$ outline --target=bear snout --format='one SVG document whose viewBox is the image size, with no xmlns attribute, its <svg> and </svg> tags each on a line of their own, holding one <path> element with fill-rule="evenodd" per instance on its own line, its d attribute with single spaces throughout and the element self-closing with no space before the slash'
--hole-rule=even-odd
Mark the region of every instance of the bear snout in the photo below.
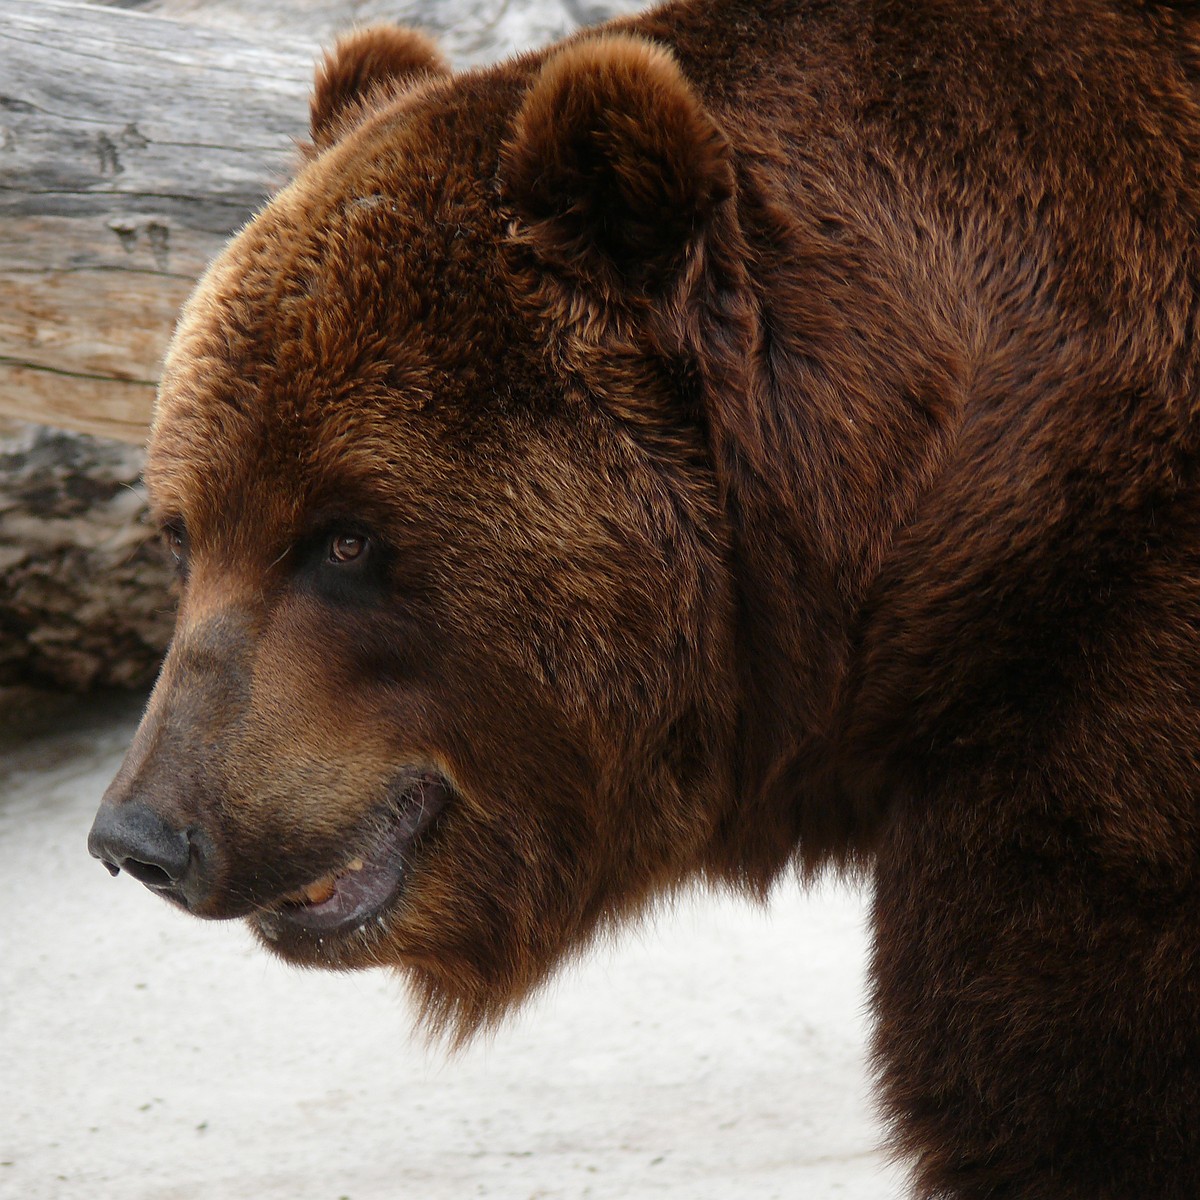
<svg viewBox="0 0 1200 1200">
<path fill-rule="evenodd" d="M 186 890 L 193 860 L 192 841 L 187 829 L 175 827 L 145 803 L 132 802 L 119 805 L 105 802 L 99 809 L 88 839 L 89 854 L 101 861 L 114 875 L 124 871 L 154 891 L 187 905 Z"/>
<path fill-rule="evenodd" d="M 104 794 L 88 838 L 89 853 L 103 863 L 114 876 L 123 871 L 159 895 L 199 915 L 210 915 L 217 880 L 220 874 L 216 844 L 205 831 L 208 800 L 202 780 L 207 777 L 200 755 L 195 753 L 196 733 L 170 711 L 176 706 L 160 685 L 118 772 Z"/>
</svg>

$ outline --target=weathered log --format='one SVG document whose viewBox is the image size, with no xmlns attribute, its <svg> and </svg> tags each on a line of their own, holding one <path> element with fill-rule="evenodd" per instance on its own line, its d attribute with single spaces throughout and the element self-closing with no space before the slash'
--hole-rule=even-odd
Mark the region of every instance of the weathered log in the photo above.
<svg viewBox="0 0 1200 1200">
<path fill-rule="evenodd" d="M 170 634 L 172 615 L 167 564 L 146 519 L 145 498 L 140 485 L 141 451 L 129 445 L 32 426 L 1 430 L 0 443 L 0 687 L 20 683 L 80 691 L 100 686 L 135 687 L 149 683 Z"/>
<path fill-rule="evenodd" d="M 177 309 L 206 262 L 289 173 L 296 161 L 295 141 L 304 135 L 307 93 L 319 47 L 352 21 L 393 19 L 423 26 L 438 35 L 460 65 L 551 37 L 621 6 L 560 0 L 514 5 L 505 0 L 408 0 L 397 5 L 378 0 L 295 0 L 294 4 L 176 1 L 117 8 L 49 0 L 0 0 L 0 414 L 137 442 L 143 441 L 161 358 Z"/>
<path fill-rule="evenodd" d="M 315 48 L 271 39 L 268 45 L 140 13 L 45 0 L 0 0 L 0 363 L 0 406 L 10 416 L 142 442 L 159 364 L 177 309 L 207 261 L 273 188 L 286 178 L 295 158 L 295 139 L 301 135 Z"/>
<path fill-rule="evenodd" d="M 289 171 L 301 133 L 314 49 L 272 37 L 269 46 L 147 15 L 40 0 L 0 0 L 0 413 L 140 443 L 145 437 L 159 364 L 177 309 L 209 258 Z M 148 521 L 139 479 L 142 457 L 131 445 L 25 426 L 0 437 L 0 703 L 15 684 L 79 691 L 102 686 L 137 687 L 152 678 L 171 628 L 168 574 Z"/>
<path fill-rule="evenodd" d="M 618 0 L 584 9 L 581 0 L 401 0 L 117 0 L 119 7 L 87 6 L 59 0 L 0 0 L 0 414 L 60 429 L 0 425 L 0 725 L 8 721 L 13 684 L 81 690 L 98 686 L 141 686 L 152 676 L 172 625 L 166 566 L 150 529 L 138 478 L 142 454 L 132 446 L 144 440 L 160 363 L 178 308 L 207 261 L 293 168 L 304 129 L 307 93 L 319 48 L 352 22 L 392 19 L 432 30 L 459 66 L 540 41 L 638 0 Z"/>
<path fill-rule="evenodd" d="M 274 32 L 314 45 L 328 45 L 349 26 L 385 22 L 417 27 L 434 36 L 451 62 L 460 67 L 477 65 L 560 38 L 580 26 L 600 22 L 620 12 L 632 12 L 647 6 L 644 0 L 97 0 L 124 8 L 156 13 L 221 31 L 238 33 L 257 41 Z"/>
</svg>

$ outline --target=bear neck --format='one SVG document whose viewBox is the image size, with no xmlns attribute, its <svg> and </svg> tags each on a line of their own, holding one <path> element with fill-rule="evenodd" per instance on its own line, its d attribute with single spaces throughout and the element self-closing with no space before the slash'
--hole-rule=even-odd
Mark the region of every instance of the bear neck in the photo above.
<svg viewBox="0 0 1200 1200">
<path fill-rule="evenodd" d="M 837 780 L 847 774 L 841 735 L 859 633 L 874 582 L 893 542 L 942 468 L 964 410 L 961 359 L 947 330 L 929 330 L 928 314 L 913 310 L 903 264 L 881 263 L 878 272 L 852 271 L 842 236 L 794 211 L 789 239 L 778 238 L 779 212 L 743 173 L 735 220 L 713 233 L 705 282 L 681 334 L 699 368 L 712 462 L 732 536 L 740 697 L 736 793 L 717 868 L 765 885 L 799 853 L 800 866 L 812 870 L 831 861 L 853 868 L 868 859 L 882 796 L 859 804 L 838 793 Z"/>
</svg>

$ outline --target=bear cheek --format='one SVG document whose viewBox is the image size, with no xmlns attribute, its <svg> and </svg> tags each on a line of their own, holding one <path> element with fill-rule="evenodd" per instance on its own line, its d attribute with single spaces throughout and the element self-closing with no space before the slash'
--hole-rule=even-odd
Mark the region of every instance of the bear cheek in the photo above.
<svg viewBox="0 0 1200 1200">
<path fill-rule="evenodd" d="M 257 889 L 259 879 L 268 881 L 284 892 L 327 870 L 388 800 L 390 784 L 404 768 L 427 765 L 428 756 L 417 749 L 424 741 L 401 698 L 374 684 L 360 669 L 347 639 L 339 638 L 337 624 L 318 612 L 297 616 L 286 613 L 274 616 L 255 645 L 247 693 L 237 719 L 225 730 L 218 769 L 225 783 L 222 813 L 223 832 L 236 856 L 244 862 L 244 888 Z"/>
</svg>

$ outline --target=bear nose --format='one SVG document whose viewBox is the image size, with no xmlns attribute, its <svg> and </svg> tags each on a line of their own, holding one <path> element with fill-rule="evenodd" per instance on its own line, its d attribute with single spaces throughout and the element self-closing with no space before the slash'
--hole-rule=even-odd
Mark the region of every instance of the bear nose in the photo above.
<svg viewBox="0 0 1200 1200">
<path fill-rule="evenodd" d="M 123 870 L 153 890 L 175 895 L 191 861 L 191 845 L 187 830 L 174 828 L 146 804 L 131 802 L 120 805 L 102 804 L 88 838 L 88 849 L 92 856 L 101 860 L 114 876 Z"/>
</svg>

